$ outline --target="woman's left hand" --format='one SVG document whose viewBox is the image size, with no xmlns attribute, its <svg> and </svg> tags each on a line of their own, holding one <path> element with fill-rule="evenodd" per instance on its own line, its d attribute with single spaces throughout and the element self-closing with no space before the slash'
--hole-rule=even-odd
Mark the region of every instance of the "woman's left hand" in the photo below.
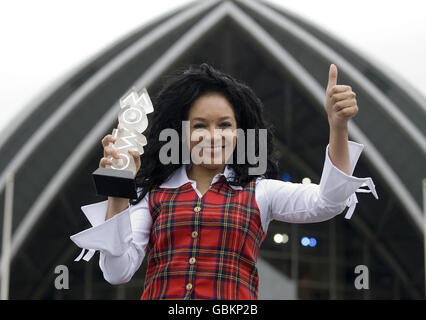
<svg viewBox="0 0 426 320">
<path fill-rule="evenodd" d="M 353 92 L 351 87 L 346 85 L 337 85 L 337 67 L 331 63 L 329 71 L 329 77 L 326 92 L 325 108 L 328 115 L 328 119 L 330 127 L 337 128 L 347 128 L 347 124 L 350 118 L 354 117 L 358 111 L 356 96 L 355 92 Z"/>
</svg>

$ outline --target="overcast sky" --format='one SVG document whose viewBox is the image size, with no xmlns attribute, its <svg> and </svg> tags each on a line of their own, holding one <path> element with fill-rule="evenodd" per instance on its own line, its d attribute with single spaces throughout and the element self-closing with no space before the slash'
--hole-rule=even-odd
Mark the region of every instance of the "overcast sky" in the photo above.
<svg viewBox="0 0 426 320">
<path fill-rule="evenodd" d="M 0 2 L 0 36 L 1 41 L 0 60 L 0 105 L 1 109 L 0 130 L 7 125 L 11 118 L 21 110 L 51 84 L 93 55 L 127 33 L 148 21 L 172 9 L 190 2 L 181 0 L 159 0 L 151 1 L 129 0 L 112 1 L 90 0 L 56 1 L 52 0 L 15 0 Z M 300 15 L 327 30 L 334 35 L 367 55 L 375 58 L 404 78 L 426 96 L 426 21 L 425 2 L 420 0 L 397 1 L 393 0 L 383 1 L 360 0 L 356 1 L 326 0 L 319 1 L 309 0 L 268 0 Z"/>
</svg>

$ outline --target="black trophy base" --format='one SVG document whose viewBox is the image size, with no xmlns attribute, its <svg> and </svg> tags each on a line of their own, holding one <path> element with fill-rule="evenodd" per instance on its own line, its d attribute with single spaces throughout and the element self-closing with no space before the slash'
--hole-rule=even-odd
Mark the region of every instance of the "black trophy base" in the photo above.
<svg viewBox="0 0 426 320">
<path fill-rule="evenodd" d="M 119 170 L 108 168 L 97 168 L 92 174 L 93 179 L 97 195 L 125 198 L 130 199 L 137 199 L 137 194 L 136 187 L 132 172 L 128 170 Z"/>
</svg>

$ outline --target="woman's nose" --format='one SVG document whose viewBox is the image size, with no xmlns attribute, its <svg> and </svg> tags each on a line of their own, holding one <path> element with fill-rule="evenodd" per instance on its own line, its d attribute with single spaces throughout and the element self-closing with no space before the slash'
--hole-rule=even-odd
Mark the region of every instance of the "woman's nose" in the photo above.
<svg viewBox="0 0 426 320">
<path fill-rule="evenodd" d="M 219 129 L 214 127 L 209 130 L 210 141 L 212 145 L 216 142 L 216 144 L 219 143 L 221 143 L 222 139 L 222 135 L 221 134 L 218 130 Z"/>
</svg>

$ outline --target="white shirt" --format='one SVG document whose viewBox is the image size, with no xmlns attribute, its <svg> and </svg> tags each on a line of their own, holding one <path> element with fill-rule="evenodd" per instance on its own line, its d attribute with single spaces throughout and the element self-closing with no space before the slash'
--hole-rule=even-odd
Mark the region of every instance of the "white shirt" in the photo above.
<svg viewBox="0 0 426 320">
<path fill-rule="evenodd" d="M 350 206 L 345 218 L 350 219 L 358 201 L 355 192 L 371 192 L 378 199 L 374 184 L 371 177 L 359 178 L 352 176 L 355 167 L 365 145 L 348 140 L 348 147 L 350 158 L 350 176 L 333 165 L 328 154 L 329 144 L 326 148 L 324 165 L 319 185 L 314 183 L 307 184 L 288 182 L 273 179 L 257 178 L 255 190 L 255 198 L 259 208 L 263 231 L 266 233 L 270 221 L 275 220 L 293 223 L 310 223 L 326 221 L 343 212 L 346 206 Z M 100 253 L 99 264 L 104 276 L 105 280 L 112 284 L 119 284 L 128 282 L 139 268 L 144 258 L 151 231 L 152 221 L 148 206 L 149 191 L 138 204 L 129 206 L 128 208 L 105 221 L 107 209 L 107 200 L 80 207 L 93 227 L 71 236 L 70 239 L 78 246 L 83 249 L 75 261 L 84 260 L 89 261 L 97 249 Z M 202 195 L 196 187 L 196 181 L 189 179 L 186 172 L 186 165 L 182 165 L 159 187 L 176 188 L 190 181 L 196 193 L 201 199 Z M 217 174 L 212 180 L 211 185 L 222 175 L 231 180 L 234 173 L 231 167 L 226 165 L 223 173 Z M 243 187 L 230 185 L 236 190 Z M 359 188 L 366 185 L 369 190 Z M 84 256 L 85 249 L 89 250 Z M 139 187 L 138 193 L 142 192 Z"/>
</svg>

